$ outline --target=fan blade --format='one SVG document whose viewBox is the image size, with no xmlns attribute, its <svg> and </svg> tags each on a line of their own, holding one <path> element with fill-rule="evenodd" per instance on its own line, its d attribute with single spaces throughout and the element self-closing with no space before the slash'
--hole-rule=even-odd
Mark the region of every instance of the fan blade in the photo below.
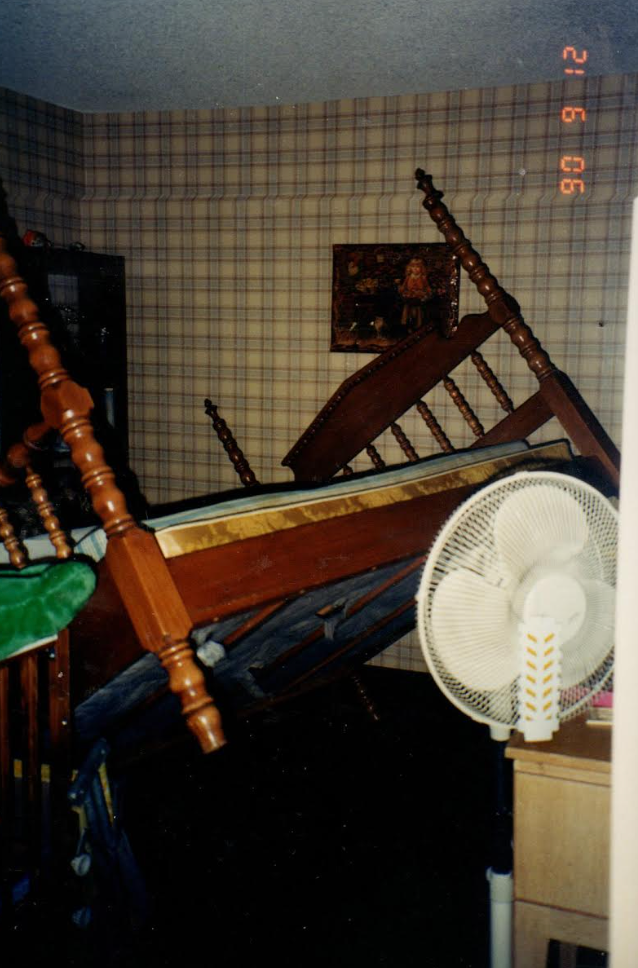
<svg viewBox="0 0 638 968">
<path fill-rule="evenodd" d="M 496 513 L 494 519 L 494 542 L 502 563 L 512 577 L 520 581 L 531 567 L 541 559 L 557 563 L 567 562 L 582 550 L 588 539 L 589 531 L 585 514 L 575 499 L 557 487 L 540 482 L 536 486 L 528 481 L 527 487 L 508 496 Z"/>
<path fill-rule="evenodd" d="M 615 589 L 606 583 L 594 580 L 587 580 L 582 582 L 586 597 L 587 609 L 584 621 L 578 633 L 571 639 L 563 643 L 562 654 L 561 687 L 567 689 L 582 683 L 599 668 L 609 654 L 614 644 Z"/>
<path fill-rule="evenodd" d="M 430 656 L 442 678 L 456 677 L 468 690 L 496 690 L 508 686 L 518 673 L 515 628 L 511 614 L 509 596 L 503 588 L 492 585 L 476 574 L 466 569 L 459 569 L 445 576 L 436 589 L 432 599 L 431 616 L 432 636 L 436 646 L 432 650 Z"/>
</svg>

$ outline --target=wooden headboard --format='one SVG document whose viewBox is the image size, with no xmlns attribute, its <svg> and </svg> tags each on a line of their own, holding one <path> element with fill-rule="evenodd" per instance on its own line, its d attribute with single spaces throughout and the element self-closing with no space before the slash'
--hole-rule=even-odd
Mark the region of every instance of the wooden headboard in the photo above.
<svg viewBox="0 0 638 968">
<path fill-rule="evenodd" d="M 487 305 L 485 313 L 465 315 L 450 338 L 436 331 L 417 330 L 344 381 L 283 460 L 299 481 L 325 481 L 341 470 L 348 472 L 348 463 L 364 450 L 376 468 L 384 464 L 372 441 L 389 428 L 409 461 L 419 456 L 397 422 L 411 407 L 415 407 L 442 451 L 455 449 L 423 397 L 441 382 L 475 436 L 474 447 L 526 438 L 555 416 L 580 454 L 594 459 L 614 486 L 619 486 L 619 452 L 568 376 L 557 369 L 522 317 L 518 303 L 499 284 L 441 200 L 444 194 L 434 188 L 431 176 L 418 169 L 416 175 L 418 188 L 424 193 L 423 205 Z M 478 349 L 501 328 L 507 335 L 538 381 L 538 390 L 516 408 Z M 469 357 L 506 416 L 486 431 L 450 374 Z"/>
</svg>

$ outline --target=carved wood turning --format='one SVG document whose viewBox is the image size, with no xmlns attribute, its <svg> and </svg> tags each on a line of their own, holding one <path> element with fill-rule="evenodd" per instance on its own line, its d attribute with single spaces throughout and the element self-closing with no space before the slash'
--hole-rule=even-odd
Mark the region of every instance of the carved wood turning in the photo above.
<svg viewBox="0 0 638 968">
<path fill-rule="evenodd" d="M 65 559 L 72 556 L 72 548 L 60 526 L 59 520 L 55 514 L 53 506 L 49 499 L 40 477 L 31 467 L 27 466 L 26 483 L 49 538 L 55 549 L 58 558 Z"/>
<path fill-rule="evenodd" d="M 461 391 L 455 382 L 449 377 L 443 378 L 443 384 L 447 392 L 476 437 L 480 437 L 484 436 L 484 429 Z"/>
<path fill-rule="evenodd" d="M 503 410 L 507 413 L 512 413 L 515 409 L 512 401 L 490 367 L 481 354 L 475 350 L 471 355 L 471 359 L 477 370 Z"/>
<path fill-rule="evenodd" d="M 366 447 L 366 452 L 377 470 L 381 470 L 387 466 L 376 447 L 370 442 Z"/>
<path fill-rule="evenodd" d="M 395 422 L 390 425 L 390 429 L 393 435 L 399 444 L 403 452 L 411 463 L 419 460 L 419 456 L 407 436 L 399 425 Z"/>
<path fill-rule="evenodd" d="M 443 202 L 443 192 L 434 189 L 431 176 L 419 168 L 416 172 L 417 186 L 424 194 L 423 204 L 454 254 L 459 258 L 460 262 L 486 303 L 491 316 L 508 334 L 529 367 L 539 380 L 545 379 L 555 368 L 548 355 L 522 318 L 518 304 L 500 285 L 462 231 Z"/>
<path fill-rule="evenodd" d="M 211 418 L 214 430 L 228 455 L 242 483 L 246 486 L 253 486 L 259 483 L 248 462 L 226 422 L 218 413 L 218 407 L 209 399 L 205 399 L 205 413 Z"/>
<path fill-rule="evenodd" d="M 27 556 L 19 540 L 16 536 L 8 514 L 5 508 L 0 505 L 0 537 L 6 549 L 11 564 L 18 569 L 24 567 L 28 561 Z"/>
<path fill-rule="evenodd" d="M 127 508 L 125 497 L 115 483 L 115 474 L 106 461 L 103 449 L 94 436 L 90 415 L 93 404 L 89 392 L 71 380 L 56 349 L 10 253 L 5 231 L 0 233 L 0 295 L 7 304 L 10 319 L 17 329 L 18 338 L 27 351 L 30 364 L 37 374 L 41 397 L 41 409 L 45 425 L 58 431 L 69 448 L 72 460 L 81 473 L 81 479 L 108 536 L 107 561 L 142 645 L 162 656 L 169 673 L 170 688 L 179 695 L 186 720 L 205 751 L 214 750 L 225 742 L 218 712 L 203 685 L 203 676 L 186 641 L 191 631 L 190 619 L 153 534 L 139 528 Z"/>
<path fill-rule="evenodd" d="M 432 411 L 424 401 L 421 400 L 416 403 L 416 408 L 425 423 L 439 445 L 444 452 L 453 452 L 454 448 L 449 439 L 438 422 Z"/>
<path fill-rule="evenodd" d="M 423 193 L 423 205 L 487 305 L 486 312 L 465 314 L 450 339 L 435 331 L 414 331 L 344 380 L 282 461 L 292 469 L 298 482 L 327 480 L 415 404 L 427 424 L 431 419 L 429 412 L 418 406 L 421 400 L 502 328 L 540 384 L 521 404 L 511 409 L 512 402 L 480 356 L 474 356 L 474 364 L 507 415 L 476 442 L 497 443 L 528 437 L 555 416 L 579 453 L 597 459 L 612 483 L 619 485 L 619 452 L 566 374 L 559 372 L 523 320 L 517 303 L 498 283 L 441 201 L 442 193 L 433 187 L 431 176 L 420 169 L 416 172 L 417 186 Z M 431 430 L 443 450 L 454 449 L 433 423 Z"/>
</svg>

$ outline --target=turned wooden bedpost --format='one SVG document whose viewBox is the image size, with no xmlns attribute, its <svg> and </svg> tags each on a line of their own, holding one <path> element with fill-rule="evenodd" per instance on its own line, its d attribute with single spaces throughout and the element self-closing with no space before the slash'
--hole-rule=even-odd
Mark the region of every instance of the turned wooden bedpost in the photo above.
<svg viewBox="0 0 638 968">
<path fill-rule="evenodd" d="M 423 205 L 485 301 L 490 318 L 505 331 L 539 382 L 541 402 L 556 416 L 582 454 L 597 458 L 616 487 L 619 483 L 620 453 L 569 378 L 555 367 L 550 358 L 523 319 L 517 301 L 500 286 L 442 201 L 443 193 L 434 188 L 431 175 L 418 168 L 415 174 L 418 188 L 424 193 Z M 482 375 L 507 413 L 510 402 L 500 397 L 495 386 L 490 386 L 491 378 L 485 369 Z M 481 373 L 480 361 L 474 360 Z"/>
<path fill-rule="evenodd" d="M 114 472 L 108 465 L 102 448 L 94 436 L 90 416 L 93 405 L 89 392 L 71 380 L 55 347 L 9 251 L 5 233 L 0 229 L 0 295 L 5 301 L 21 342 L 27 351 L 30 364 L 37 374 L 41 397 L 41 411 L 46 425 L 57 430 L 70 449 L 72 460 L 81 473 L 81 478 L 109 539 L 106 558 L 119 592 L 143 646 L 157 653 L 168 672 L 170 689 L 179 695 L 187 722 L 206 753 L 224 744 L 219 714 L 205 688 L 203 675 L 188 644 L 191 627 L 190 617 L 169 572 L 161 551 L 152 533 L 139 528 L 128 510 L 124 496 L 116 485 Z"/>
<path fill-rule="evenodd" d="M 522 318 L 518 304 L 500 285 L 462 231 L 443 202 L 443 192 L 434 188 L 431 175 L 427 174 L 421 169 L 416 170 L 417 187 L 424 193 L 423 205 L 441 233 L 455 256 L 459 258 L 460 262 L 486 303 L 491 317 L 506 331 L 531 370 L 540 382 L 556 369 L 549 357 Z"/>
</svg>

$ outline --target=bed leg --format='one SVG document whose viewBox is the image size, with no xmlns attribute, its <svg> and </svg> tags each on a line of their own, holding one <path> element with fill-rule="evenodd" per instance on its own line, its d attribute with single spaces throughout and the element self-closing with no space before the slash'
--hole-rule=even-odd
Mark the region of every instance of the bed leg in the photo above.
<svg viewBox="0 0 638 968">
<path fill-rule="evenodd" d="M 21 791 L 28 842 L 28 861 L 37 879 L 42 869 L 42 783 L 39 728 L 38 719 L 39 695 L 38 652 L 31 652 L 19 659 L 19 672 L 21 691 L 22 743 L 21 757 L 22 763 L 22 774 Z"/>
<path fill-rule="evenodd" d="M 222 727 L 220 714 L 206 690 L 204 675 L 196 663 L 192 649 L 186 639 L 175 642 L 166 635 L 164 644 L 157 654 L 162 664 L 168 673 L 170 689 L 179 696 L 182 706 L 182 712 L 190 729 L 194 733 L 204 753 L 216 751 L 226 742 Z"/>
<path fill-rule="evenodd" d="M 12 898 L 10 876 L 12 854 L 14 815 L 14 792 L 13 755 L 10 736 L 9 681 L 9 667 L 4 663 L 0 668 L 0 929 L 3 923 L 4 912 L 9 912 L 12 905 Z"/>
<path fill-rule="evenodd" d="M 359 673 L 351 673 L 350 679 L 354 686 L 357 696 L 367 713 L 374 722 L 381 722 L 381 716 L 378 708 L 366 685 L 364 683 Z"/>
<path fill-rule="evenodd" d="M 48 654 L 48 691 L 50 746 L 50 805 L 52 860 L 53 877 L 57 879 L 61 877 L 74 846 L 71 841 L 69 821 L 70 817 L 67 798 L 72 769 L 71 752 L 70 650 L 70 636 L 68 628 L 59 633 L 54 647 Z"/>
<path fill-rule="evenodd" d="M 203 671 L 197 663 L 189 642 L 192 622 L 179 592 L 172 579 L 165 560 L 152 532 L 135 527 L 119 535 L 113 535 L 107 543 L 106 562 L 142 646 L 157 655 L 169 675 L 169 688 L 179 696 L 188 726 L 198 739 L 203 752 L 212 752 L 225 744 L 220 715 L 206 689 Z"/>
</svg>

